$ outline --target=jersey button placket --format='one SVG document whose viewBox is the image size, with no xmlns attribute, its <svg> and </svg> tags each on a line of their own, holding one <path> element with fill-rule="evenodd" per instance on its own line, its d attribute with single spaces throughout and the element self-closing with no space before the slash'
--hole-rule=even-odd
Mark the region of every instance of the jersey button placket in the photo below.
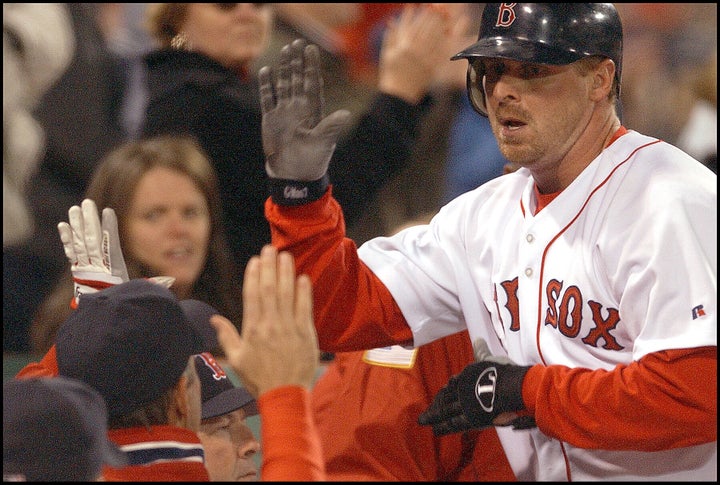
<svg viewBox="0 0 720 485">
<path fill-rule="evenodd" d="M 533 243 L 535 239 L 533 234 L 531 233 L 527 233 L 525 239 L 528 244 L 532 244 Z M 533 271 L 531 267 L 527 267 L 524 271 L 525 275 L 529 278 L 533 275 Z"/>
</svg>

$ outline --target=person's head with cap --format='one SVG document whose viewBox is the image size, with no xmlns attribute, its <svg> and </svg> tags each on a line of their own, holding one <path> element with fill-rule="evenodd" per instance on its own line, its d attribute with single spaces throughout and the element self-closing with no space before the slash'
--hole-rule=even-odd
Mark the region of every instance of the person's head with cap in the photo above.
<svg viewBox="0 0 720 485">
<path fill-rule="evenodd" d="M 106 405 L 101 395 L 88 385 L 78 380 L 60 376 L 51 378 L 11 379 L 3 384 L 3 481 L 94 481 L 100 479 L 103 465 L 118 467 L 126 466 L 128 460 L 126 454 L 119 449 L 107 438 L 108 418 Z"/>
<path fill-rule="evenodd" d="M 235 385 L 213 355 L 211 350 L 219 348 L 216 332 L 210 323 L 211 316 L 221 314 L 214 307 L 199 300 L 182 300 L 180 303 L 186 315 L 201 330 L 205 351 L 194 356 L 196 371 L 200 381 L 201 393 L 201 422 L 198 435 L 202 442 L 205 453 L 205 465 L 212 481 L 257 481 L 257 467 L 253 457 L 260 448 L 260 444 L 246 422 L 246 418 L 258 414 L 256 400 L 246 389 Z"/>
<path fill-rule="evenodd" d="M 202 397 L 202 418 L 199 435 L 205 449 L 206 465 L 211 481 L 257 481 L 257 467 L 253 457 L 260 449 L 259 442 L 246 422 L 246 418 L 259 414 L 255 398 L 244 388 L 234 384 L 212 354 L 207 351 L 195 356 L 195 365 L 201 383 Z"/>
<path fill-rule="evenodd" d="M 76 309 L 59 329 L 56 341 L 57 362 L 60 375 L 78 379 L 90 385 L 100 393 L 107 403 L 110 429 L 169 424 L 197 431 L 200 423 L 200 386 L 192 356 L 205 350 L 208 321 L 195 319 L 187 309 L 194 304 L 180 303 L 170 290 L 144 279 L 134 279 L 93 294 L 83 295 Z"/>
</svg>

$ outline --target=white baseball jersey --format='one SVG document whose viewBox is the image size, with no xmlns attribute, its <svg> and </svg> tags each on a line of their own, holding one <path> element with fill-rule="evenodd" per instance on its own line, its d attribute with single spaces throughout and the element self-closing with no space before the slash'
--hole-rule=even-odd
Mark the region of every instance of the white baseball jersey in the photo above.
<svg viewBox="0 0 720 485">
<path fill-rule="evenodd" d="M 717 204 L 716 175 L 670 144 L 630 131 L 610 145 L 572 183 L 539 213 L 535 213 L 534 181 L 526 168 L 493 180 L 445 205 L 428 225 L 409 228 L 392 237 L 372 239 L 359 248 L 359 256 L 389 289 L 411 328 L 416 346 L 467 328 L 473 341 L 480 337 L 487 339 L 493 353 L 505 353 L 520 365 L 542 364 L 612 370 L 617 364 L 628 364 L 650 353 L 662 350 L 717 346 Z M 680 480 L 717 480 L 717 443 L 657 452 L 587 450 L 549 438 L 537 429 L 520 431 L 498 428 L 504 443 L 510 433 L 530 433 L 536 454 L 526 470 L 516 470 L 518 477 L 540 480 Z M 505 446 L 512 464 L 513 448 Z"/>
</svg>

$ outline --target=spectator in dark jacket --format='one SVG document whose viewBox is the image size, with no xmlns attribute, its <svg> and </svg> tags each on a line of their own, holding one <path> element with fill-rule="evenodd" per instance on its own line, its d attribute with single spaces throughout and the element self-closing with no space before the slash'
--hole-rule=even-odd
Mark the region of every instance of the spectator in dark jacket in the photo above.
<svg viewBox="0 0 720 485">
<path fill-rule="evenodd" d="M 267 195 L 267 180 L 261 136 L 261 118 L 257 80 L 250 67 L 267 46 L 272 24 L 272 4 L 165 4 L 154 4 L 148 13 L 149 25 L 161 47 L 147 56 L 149 88 L 149 100 L 143 132 L 145 136 L 180 132 L 194 135 L 209 155 L 218 174 L 223 202 L 225 226 L 238 268 L 244 268 L 250 256 L 258 253 L 262 246 L 270 241 L 269 227 L 262 209 Z M 433 8 L 421 8 L 406 15 L 390 27 L 380 54 L 377 95 L 335 151 L 330 176 L 335 195 L 342 205 L 348 225 L 352 225 L 364 211 L 370 198 L 406 163 L 417 137 L 418 125 L 429 101 L 427 95 L 441 52 L 434 48 L 446 31 L 446 18 Z"/>
</svg>

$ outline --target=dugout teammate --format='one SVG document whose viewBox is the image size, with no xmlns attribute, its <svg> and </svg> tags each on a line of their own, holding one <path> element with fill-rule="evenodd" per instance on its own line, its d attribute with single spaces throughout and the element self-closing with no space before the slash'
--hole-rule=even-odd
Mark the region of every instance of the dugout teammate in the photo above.
<svg viewBox="0 0 720 485">
<path fill-rule="evenodd" d="M 467 328 L 477 352 L 496 355 L 472 364 L 452 379 L 418 420 L 440 435 L 497 424 L 507 454 L 513 454 L 512 440 L 529 435 L 535 449 L 517 475 L 542 480 L 717 480 L 717 195 L 715 174 L 676 147 L 623 126 L 616 112 L 622 66 L 622 26 L 613 4 L 510 4 L 486 4 L 477 42 L 452 58 L 468 60 L 468 94 L 477 112 L 488 117 L 504 157 L 522 168 L 489 182 L 447 204 L 428 225 L 411 227 L 393 236 L 373 239 L 358 248 L 346 236 L 342 213 L 329 188 L 327 169 L 336 140 L 350 117 L 344 109 L 324 117 L 317 48 L 295 43 L 284 50 L 276 74 L 268 65 L 260 70 L 264 148 L 272 192 L 265 206 L 275 246 L 294 253 L 299 272 L 310 273 L 314 283 L 316 325 L 323 351 L 342 351 L 396 344 L 418 346 Z"/>
</svg>

